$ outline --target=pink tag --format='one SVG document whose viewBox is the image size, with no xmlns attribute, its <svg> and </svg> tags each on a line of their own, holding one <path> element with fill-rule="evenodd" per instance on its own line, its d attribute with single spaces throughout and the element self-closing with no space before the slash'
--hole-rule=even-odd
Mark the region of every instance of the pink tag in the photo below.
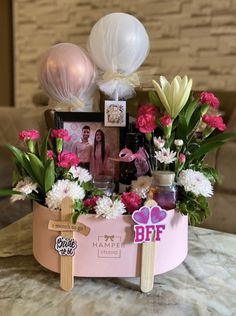
<svg viewBox="0 0 236 316">
<path fill-rule="evenodd" d="M 139 209 L 132 214 L 132 218 L 137 225 L 134 225 L 135 236 L 134 243 L 140 243 L 147 242 L 151 241 L 151 238 L 154 232 L 155 239 L 153 240 L 158 241 L 160 240 L 160 235 L 163 231 L 165 229 L 165 225 L 159 225 L 157 224 L 165 219 L 167 215 L 166 211 L 159 206 L 157 205 L 150 207 L 144 206 Z"/>
</svg>

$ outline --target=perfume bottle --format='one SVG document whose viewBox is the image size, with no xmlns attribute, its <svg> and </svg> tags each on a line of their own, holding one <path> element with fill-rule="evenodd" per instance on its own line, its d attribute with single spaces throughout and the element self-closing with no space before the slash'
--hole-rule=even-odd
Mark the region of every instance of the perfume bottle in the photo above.
<svg viewBox="0 0 236 316">
<path fill-rule="evenodd" d="M 127 190 L 130 186 L 132 181 L 137 179 L 137 171 L 134 160 L 133 161 L 120 163 L 120 167 L 119 186 L 119 192 L 121 193 L 127 191 Z M 136 153 L 139 149 L 141 144 L 140 143 L 140 134 L 138 133 L 127 133 L 126 136 L 125 143 L 125 147 L 131 150 L 133 154 Z"/>
<path fill-rule="evenodd" d="M 175 173 L 170 171 L 156 171 L 152 173 L 153 178 L 153 182 L 149 193 L 149 198 L 150 198 L 156 201 L 159 206 L 164 209 L 167 210 L 175 209 L 176 205 L 177 193 L 176 186 L 174 182 L 175 177 Z"/>
</svg>

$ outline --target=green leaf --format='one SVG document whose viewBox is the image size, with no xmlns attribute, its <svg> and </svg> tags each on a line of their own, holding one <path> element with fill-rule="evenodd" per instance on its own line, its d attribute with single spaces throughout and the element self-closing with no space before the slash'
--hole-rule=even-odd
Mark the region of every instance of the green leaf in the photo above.
<svg viewBox="0 0 236 316">
<path fill-rule="evenodd" d="M 25 171 L 25 175 L 23 176 L 28 176 L 32 178 L 36 183 L 37 181 L 37 179 L 36 179 L 32 170 L 31 164 L 29 158 L 28 154 L 26 153 L 24 153 L 23 158 L 23 167 Z"/>
<path fill-rule="evenodd" d="M 194 160 L 198 160 L 199 159 L 206 155 L 208 152 L 213 150 L 219 147 L 224 143 L 222 142 L 214 142 L 210 143 L 202 144 L 201 147 L 192 152 L 191 156 L 190 157 L 190 161 Z"/>
<path fill-rule="evenodd" d="M 179 186 L 179 199 L 177 203 L 177 208 L 182 214 L 190 216 L 189 217 L 189 221 L 191 225 L 194 225 L 199 224 L 204 220 L 210 215 L 210 210 L 209 208 L 207 199 L 203 196 L 197 196 L 190 192 L 185 192 L 183 188 Z"/>
<path fill-rule="evenodd" d="M 77 221 L 79 216 L 80 216 L 80 213 L 76 211 L 75 213 L 74 211 L 71 217 L 71 222 L 74 224 L 76 224 Z"/>
<path fill-rule="evenodd" d="M 220 182 L 221 178 L 220 180 L 220 175 L 218 171 L 214 168 L 210 167 L 205 167 L 201 169 L 203 170 L 202 171 L 207 178 L 213 183 L 218 182 Z"/>
<path fill-rule="evenodd" d="M 195 129 L 200 121 L 202 116 L 202 111 L 201 107 L 197 107 L 193 114 L 192 115 L 188 125 L 188 134 L 192 133 Z"/>
<path fill-rule="evenodd" d="M 177 138 L 175 136 L 175 132 L 172 131 L 171 135 L 169 139 L 167 139 L 165 144 L 166 148 L 171 147 L 175 138 Z"/>
<path fill-rule="evenodd" d="M 92 191 L 93 189 L 93 183 L 90 181 L 86 182 L 83 182 L 81 185 L 86 192 L 88 191 Z"/>
<path fill-rule="evenodd" d="M 49 132 L 45 136 L 42 142 L 40 149 L 40 157 L 43 163 L 45 164 L 47 162 L 47 158 L 48 144 L 48 140 L 50 133 L 50 129 Z"/>
<path fill-rule="evenodd" d="M 193 113 L 194 113 L 196 106 L 198 102 L 199 101 L 195 100 L 191 102 L 190 102 L 187 108 L 186 109 L 185 113 L 185 117 L 187 124 L 188 125 Z"/>
<path fill-rule="evenodd" d="M 14 187 L 22 178 L 22 175 L 19 171 L 17 167 L 14 171 L 13 169 L 12 178 L 12 183 Z"/>
<path fill-rule="evenodd" d="M 232 138 L 236 138 L 236 133 L 232 132 L 224 132 L 226 133 L 222 133 L 212 136 L 208 137 L 207 139 L 202 142 L 202 143 L 206 143 L 222 141 L 227 141 Z"/>
<path fill-rule="evenodd" d="M 32 153 L 28 153 L 27 155 L 28 155 L 30 162 L 33 175 L 37 181 L 40 185 L 42 188 L 44 183 L 44 180 L 43 182 L 44 176 L 44 167 L 42 162 L 36 155 Z"/>
<path fill-rule="evenodd" d="M 0 190 L 0 197 L 4 197 L 11 196 L 14 194 L 18 194 L 21 195 L 22 193 L 20 192 L 8 189 L 2 189 L 4 190 Z"/>
<path fill-rule="evenodd" d="M 186 138 L 187 134 L 187 129 L 188 127 L 186 119 L 183 115 L 179 115 L 178 126 L 176 127 L 175 134 L 176 139 L 180 139 L 184 140 Z"/>
<path fill-rule="evenodd" d="M 55 181 L 55 164 L 53 159 L 48 159 L 46 162 L 44 174 L 44 189 L 45 193 L 49 191 L 52 187 Z"/>
<path fill-rule="evenodd" d="M 10 145 L 6 145 L 8 149 L 12 152 L 15 157 L 18 163 L 19 162 L 22 166 L 23 164 L 23 157 L 24 153 L 20 150 L 14 146 Z"/>
<path fill-rule="evenodd" d="M 161 103 L 157 94 L 155 91 L 152 90 L 148 92 L 148 95 L 150 103 L 151 103 L 159 107 Z"/>
</svg>

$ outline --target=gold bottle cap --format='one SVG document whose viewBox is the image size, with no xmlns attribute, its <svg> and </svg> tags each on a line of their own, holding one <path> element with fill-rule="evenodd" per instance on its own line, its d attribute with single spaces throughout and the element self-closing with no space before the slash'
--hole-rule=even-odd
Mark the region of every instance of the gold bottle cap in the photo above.
<svg viewBox="0 0 236 316">
<path fill-rule="evenodd" d="M 171 171 L 156 171 L 152 173 L 154 180 L 157 185 L 164 186 L 168 186 L 173 184 L 175 179 L 175 173 Z"/>
</svg>

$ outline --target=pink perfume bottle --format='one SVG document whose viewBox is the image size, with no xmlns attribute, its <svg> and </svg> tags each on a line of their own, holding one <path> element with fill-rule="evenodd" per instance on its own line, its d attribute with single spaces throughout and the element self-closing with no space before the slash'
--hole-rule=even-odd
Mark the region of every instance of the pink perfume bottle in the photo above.
<svg viewBox="0 0 236 316">
<path fill-rule="evenodd" d="M 170 171 L 156 171 L 152 173 L 153 179 L 152 187 L 151 188 L 149 194 L 149 198 L 150 198 L 156 201 L 160 207 L 166 210 L 168 210 L 175 209 L 176 205 L 176 201 L 177 195 L 176 186 L 174 182 L 175 178 L 175 173 Z"/>
</svg>

